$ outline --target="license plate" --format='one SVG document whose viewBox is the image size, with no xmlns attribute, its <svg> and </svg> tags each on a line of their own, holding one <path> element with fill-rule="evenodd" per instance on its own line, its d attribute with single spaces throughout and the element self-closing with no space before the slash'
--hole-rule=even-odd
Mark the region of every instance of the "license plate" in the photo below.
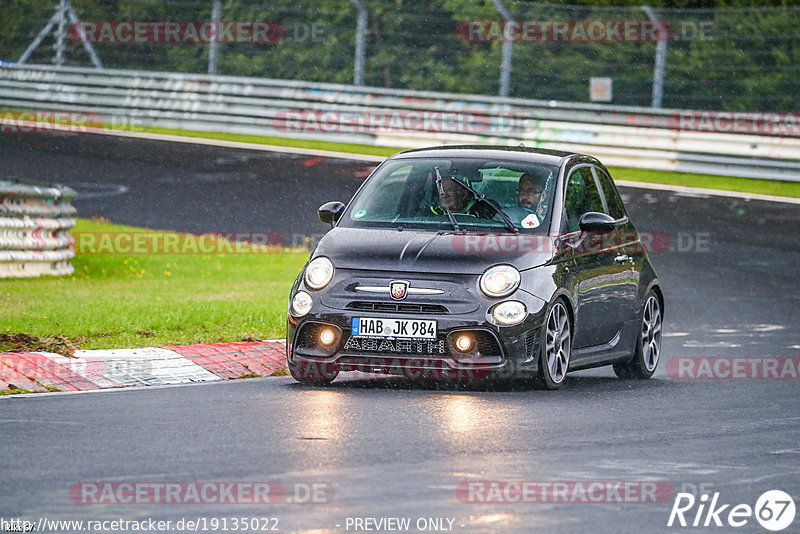
<svg viewBox="0 0 800 534">
<path fill-rule="evenodd" d="M 429 339 L 435 340 L 437 335 L 436 320 L 377 318 L 354 317 L 352 320 L 351 333 L 354 336 L 388 338 Z"/>
</svg>

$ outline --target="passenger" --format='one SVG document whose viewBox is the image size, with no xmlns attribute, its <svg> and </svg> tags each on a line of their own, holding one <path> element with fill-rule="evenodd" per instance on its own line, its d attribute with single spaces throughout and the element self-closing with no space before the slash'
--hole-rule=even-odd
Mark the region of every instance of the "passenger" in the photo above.
<svg viewBox="0 0 800 534">
<path fill-rule="evenodd" d="M 547 207 L 545 198 L 549 175 L 541 176 L 530 172 L 520 175 L 517 192 L 517 205 L 508 207 L 504 209 L 514 224 L 524 228 L 531 229 L 539 227 L 544 220 L 547 212 Z"/>
<path fill-rule="evenodd" d="M 518 204 L 536 215 L 540 223 L 544 218 L 546 211 L 546 207 L 544 203 L 544 196 L 546 180 L 540 180 L 529 173 L 525 173 L 520 177 L 518 187 Z"/>
</svg>

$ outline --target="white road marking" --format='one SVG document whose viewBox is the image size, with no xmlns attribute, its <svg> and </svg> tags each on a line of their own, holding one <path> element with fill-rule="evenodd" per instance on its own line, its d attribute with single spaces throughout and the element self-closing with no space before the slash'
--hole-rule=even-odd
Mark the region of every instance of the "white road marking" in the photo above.
<svg viewBox="0 0 800 534">
<path fill-rule="evenodd" d="M 207 138 L 117 130 L 89 129 L 88 133 L 173 142 L 178 142 L 222 147 L 305 155 L 365 161 L 380 163 L 384 161 L 387 157 L 380 156 L 313 149 L 219 140 Z M 705 195 L 760 200 L 764 201 L 800 204 L 800 198 L 784 197 L 780 196 L 702 188 L 673 185 L 622 180 L 614 180 L 618 186 L 658 190 L 665 190 L 692 195 Z"/>
<path fill-rule="evenodd" d="M 693 340 L 687 342 L 683 344 L 684 347 L 693 348 L 739 348 L 742 346 L 739 344 L 722 341 L 718 342 L 705 343 Z"/>
<path fill-rule="evenodd" d="M 197 137 L 191 137 L 175 135 L 125 131 L 119 130 L 99 130 L 89 129 L 87 133 L 163 141 L 176 142 L 232 148 L 306 155 L 374 162 L 383 162 L 387 157 L 381 156 L 303 148 L 290 147 L 213 139 Z"/>
<path fill-rule="evenodd" d="M 121 386 L 150 385 L 164 385 L 221 380 L 221 378 L 185 357 L 171 350 L 151 347 L 138 349 L 76 350 L 73 359 L 50 353 L 40 353 L 102 388 Z"/>
<path fill-rule="evenodd" d="M 781 325 L 765 324 L 761 324 L 757 325 L 753 325 L 753 330 L 759 332 L 768 332 L 780 330 L 783 330 L 785 327 Z"/>
<path fill-rule="evenodd" d="M 729 191 L 715 189 L 699 188 L 675 185 L 618 180 L 613 181 L 619 186 L 658 190 L 665 190 L 682 193 L 689 195 L 706 195 L 759 200 L 773 202 L 779 202 L 796 204 L 800 204 L 800 198 L 796 198 L 745 192 Z"/>
</svg>

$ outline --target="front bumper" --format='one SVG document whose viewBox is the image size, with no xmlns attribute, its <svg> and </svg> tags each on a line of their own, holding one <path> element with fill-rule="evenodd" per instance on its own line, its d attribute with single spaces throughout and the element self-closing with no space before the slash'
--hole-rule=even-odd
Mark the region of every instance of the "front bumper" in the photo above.
<svg viewBox="0 0 800 534">
<path fill-rule="evenodd" d="M 410 281 L 410 286 L 437 290 L 438 294 L 412 295 L 401 301 L 393 301 L 389 296 L 358 291 L 359 287 L 389 287 L 391 280 L 408 279 L 407 273 L 396 273 L 396 278 L 382 273 L 360 273 L 356 275 L 339 272 L 328 288 L 318 291 L 306 289 L 300 278 L 290 294 L 290 300 L 299 289 L 312 295 L 313 304 L 310 312 L 299 318 L 293 316 L 290 307 L 287 328 L 287 356 L 290 364 L 333 365 L 341 371 L 379 372 L 417 378 L 468 378 L 523 377 L 535 374 L 538 368 L 539 337 L 546 307 L 546 302 L 520 289 L 506 299 L 488 299 L 478 289 L 478 277 L 473 275 L 438 275 L 420 273 Z M 350 335 L 352 317 L 435 319 L 437 326 L 436 340 L 415 340 L 367 338 Z M 513 326 L 497 326 L 490 321 L 489 308 L 504 300 L 518 300 L 525 304 L 528 314 L 521 323 Z M 457 350 L 454 341 L 456 336 L 465 333 L 474 339 L 473 349 L 465 353 Z M 326 347 L 319 340 L 319 334 L 324 327 L 335 331 L 335 342 Z"/>
</svg>

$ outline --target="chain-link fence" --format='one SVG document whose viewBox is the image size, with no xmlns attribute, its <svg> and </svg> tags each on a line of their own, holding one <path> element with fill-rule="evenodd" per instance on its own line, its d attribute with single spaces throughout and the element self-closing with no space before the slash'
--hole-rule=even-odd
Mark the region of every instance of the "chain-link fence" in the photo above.
<svg viewBox="0 0 800 534">
<path fill-rule="evenodd" d="M 145 70 L 206 73 L 336 83 L 577 102 L 599 101 L 617 104 L 687 109 L 794 111 L 800 109 L 800 7 L 698 10 L 553 5 L 514 0 L 321 0 L 314 1 L 272 0 L 268 3 L 249 0 L 6 0 L 0 37 L 0 61 L 30 63 Z"/>
</svg>

